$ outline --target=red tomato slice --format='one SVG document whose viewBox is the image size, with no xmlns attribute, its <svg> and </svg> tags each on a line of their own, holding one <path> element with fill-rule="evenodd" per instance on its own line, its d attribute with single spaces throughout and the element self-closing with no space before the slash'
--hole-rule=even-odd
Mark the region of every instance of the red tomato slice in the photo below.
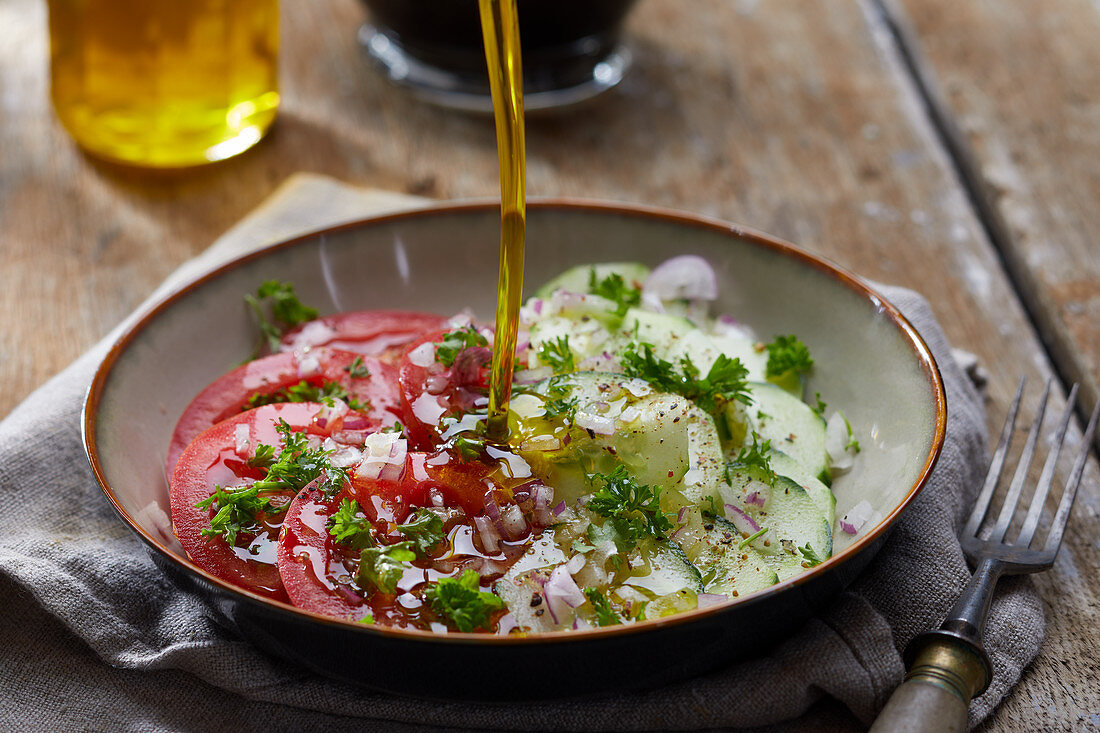
<svg viewBox="0 0 1100 733">
<path fill-rule="evenodd" d="M 282 339 L 281 351 L 291 351 L 311 346 L 327 346 L 379 358 L 395 364 L 405 345 L 424 333 L 442 328 L 448 319 L 439 315 L 415 312 L 375 310 L 338 313 L 308 322 L 289 331 Z"/>
<path fill-rule="evenodd" d="M 170 480 L 170 499 L 173 525 L 177 536 L 191 560 L 206 571 L 237 586 L 277 600 L 287 600 L 276 566 L 276 542 L 283 520 L 283 512 L 257 513 L 259 532 L 241 532 L 232 546 L 222 537 L 206 537 L 201 532 L 210 527 L 217 508 L 200 509 L 194 505 L 214 495 L 216 486 L 232 488 L 250 485 L 265 475 L 265 470 L 248 466 L 259 445 L 282 446 L 282 439 L 274 427 L 278 419 L 284 419 L 295 431 L 325 437 L 342 428 L 343 419 L 317 420 L 325 406 L 317 403 L 284 403 L 265 406 L 239 414 L 215 425 L 198 436 L 181 455 Z M 288 491 L 269 494 L 277 503 L 289 505 L 295 492 Z M 353 420 L 356 413 L 348 413 Z"/>
<path fill-rule="evenodd" d="M 440 420 L 476 410 L 483 410 L 487 405 L 489 373 L 489 348 L 478 347 L 461 352 L 450 367 L 435 360 L 434 351 L 425 345 L 442 342 L 447 331 L 437 331 L 425 335 L 409 344 L 399 364 L 399 380 L 401 397 L 407 420 L 405 426 L 412 445 L 419 448 L 428 449 L 440 442 Z"/>
<path fill-rule="evenodd" d="M 359 412 L 367 420 L 355 429 L 372 430 L 392 425 L 399 419 L 407 419 L 402 409 L 397 384 L 397 368 L 376 358 L 328 348 L 315 348 L 304 351 L 273 354 L 240 366 L 216 380 L 196 396 L 184 411 L 176 427 L 169 446 L 166 464 L 166 475 L 171 475 L 180 454 L 197 435 L 216 423 L 234 416 L 248 409 L 249 400 L 255 395 L 269 395 L 296 385 L 303 381 L 318 387 L 328 382 L 336 382 L 347 391 L 350 397 L 370 407 Z M 359 377 L 352 376 L 352 367 L 356 359 L 360 360 L 355 366 L 366 370 L 367 376 Z"/>
</svg>

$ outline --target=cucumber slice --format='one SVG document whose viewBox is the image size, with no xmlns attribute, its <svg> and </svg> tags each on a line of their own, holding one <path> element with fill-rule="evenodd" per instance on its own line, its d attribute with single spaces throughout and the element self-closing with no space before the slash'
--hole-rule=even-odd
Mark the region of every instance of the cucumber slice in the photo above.
<svg viewBox="0 0 1100 733">
<path fill-rule="evenodd" d="M 798 574 L 813 561 L 806 556 L 811 555 L 823 560 L 832 555 L 832 525 L 805 489 L 793 480 L 785 476 L 778 476 L 765 499 L 764 506 L 746 502 L 743 496 L 737 496 L 733 503 L 749 515 L 759 526 L 769 528 L 774 531 L 781 545 L 772 553 L 761 553 L 765 560 L 776 572 L 781 580 Z"/>
<path fill-rule="evenodd" d="M 574 354 L 574 359 L 577 364 L 587 358 L 601 353 L 609 344 L 612 334 L 605 324 L 595 318 L 584 320 L 563 316 L 551 316 L 535 322 L 530 329 L 531 367 L 541 366 L 542 362 L 538 358 L 540 347 L 546 342 L 555 342 L 563 337 L 567 339 L 570 351 Z"/>
<path fill-rule="evenodd" d="M 591 273 L 595 270 L 596 282 L 601 281 L 612 274 L 619 274 L 628 286 L 640 289 L 649 275 L 651 268 L 639 263 L 625 262 L 623 263 L 604 263 L 592 265 L 581 265 L 569 269 L 547 282 L 536 291 L 535 297 L 548 298 L 555 290 L 565 290 L 571 292 L 586 293 L 590 292 Z"/>
<path fill-rule="evenodd" d="M 689 561 L 682 548 L 675 543 L 665 540 L 656 540 L 645 543 L 639 550 L 636 556 L 640 565 L 631 569 L 631 574 L 623 580 L 622 584 L 645 592 L 652 597 L 665 596 L 686 589 L 698 593 L 703 591 L 703 583 L 699 570 Z"/>
<path fill-rule="evenodd" d="M 801 464 L 781 451 L 772 451 L 769 455 L 771 467 L 776 473 L 790 478 L 803 487 L 825 515 L 830 526 L 835 526 L 835 513 L 836 497 L 829 487 L 812 474 Z"/>
<path fill-rule="evenodd" d="M 802 465 L 811 476 L 818 476 L 827 471 L 828 460 L 825 448 L 826 423 L 815 411 L 799 399 L 774 384 L 753 382 L 748 386 L 753 403 L 747 407 L 736 403 L 726 407 L 726 418 L 730 432 L 734 437 L 745 436 L 740 443 L 734 443 L 733 454 L 743 445 L 748 443 L 753 429 L 757 432 L 762 440 L 771 440 L 771 449 L 783 452 Z"/>
<path fill-rule="evenodd" d="M 694 563 L 706 580 L 705 589 L 707 593 L 723 594 L 732 597 L 740 597 L 775 584 L 780 579 L 761 554 L 751 546 L 738 547 L 743 536 L 730 521 L 720 517 L 708 517 L 703 526 L 704 534 L 701 541 L 695 545 Z"/>
<path fill-rule="evenodd" d="M 699 331 L 689 320 L 676 316 L 652 312 L 636 308 L 629 308 L 624 316 L 620 330 L 622 346 L 633 341 L 652 344 L 656 356 L 667 360 L 676 351 L 681 340 Z"/>
<path fill-rule="evenodd" d="M 555 496 L 570 504 L 593 489 L 585 480 L 585 473 L 609 473 L 622 463 L 638 483 L 662 488 L 662 506 L 667 512 L 704 501 L 709 496 L 719 497 L 715 490 L 724 473 L 723 455 L 715 427 L 710 417 L 684 397 L 655 392 L 646 382 L 611 373 L 577 372 L 543 381 L 532 388 L 534 394 L 576 401 L 574 422 L 566 425 L 538 416 L 516 419 L 510 440 L 538 476 L 555 490 Z M 548 435 L 553 435 L 563 447 L 552 451 L 526 449 Z M 583 426 L 610 419 L 614 431 L 609 436 Z"/>
<path fill-rule="evenodd" d="M 747 379 L 754 381 L 764 381 L 767 354 L 757 353 L 752 340 L 729 335 L 709 335 L 698 329 L 693 329 L 675 341 L 667 354 L 658 354 L 667 360 L 678 365 L 683 357 L 689 358 L 702 375 L 706 375 L 720 354 L 724 354 L 730 359 L 739 359 L 748 371 Z"/>
<path fill-rule="evenodd" d="M 556 623 L 551 615 L 543 593 L 543 587 L 554 567 L 566 560 L 564 553 L 556 546 L 553 529 L 548 529 L 532 543 L 523 556 L 510 568 L 506 574 L 494 583 L 493 590 L 505 603 L 520 627 L 531 632 L 541 632 L 565 629 L 566 625 Z M 539 600 L 535 601 L 536 593 Z"/>
</svg>

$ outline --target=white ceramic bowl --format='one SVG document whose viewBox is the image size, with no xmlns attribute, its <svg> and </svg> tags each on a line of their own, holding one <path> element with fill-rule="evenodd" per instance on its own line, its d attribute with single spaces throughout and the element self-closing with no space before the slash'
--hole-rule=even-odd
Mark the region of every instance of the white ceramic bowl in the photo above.
<svg viewBox="0 0 1100 733">
<path fill-rule="evenodd" d="M 526 274 L 527 292 L 573 264 L 635 259 L 652 265 L 675 254 L 697 253 L 714 265 L 721 285 L 715 313 L 731 313 L 764 336 L 795 333 L 808 345 L 816 366 L 808 388 L 847 414 L 863 448 L 854 469 L 834 481 L 838 517 L 861 500 L 869 500 L 877 518 L 853 539 L 839 532 L 834 557 L 804 574 L 732 603 L 631 626 L 515 639 L 367 627 L 325 618 L 241 591 L 205 573 L 186 558 L 170 531 L 163 465 L 174 423 L 197 391 L 247 357 L 256 343 L 256 328 L 241 298 L 266 278 L 293 281 L 302 300 L 326 312 L 387 307 L 450 314 L 469 307 L 482 318 L 493 318 L 499 237 L 498 208 L 491 204 L 456 204 L 374 218 L 281 243 L 233 261 L 174 292 L 119 339 L 98 370 L 84 408 L 85 443 L 95 475 L 123 519 L 146 541 L 159 565 L 187 587 L 198 589 L 236 620 L 244 632 L 270 648 L 337 676 L 333 655 L 343 659 L 351 646 L 370 654 L 395 643 L 412 663 L 463 648 L 467 659 L 486 649 L 484 663 L 498 663 L 498 656 L 566 648 L 574 661 L 581 642 L 597 656 L 641 638 L 652 647 L 705 628 L 712 639 L 726 638 L 727 655 L 744 654 L 787 632 L 865 567 L 887 531 L 926 480 L 941 447 L 946 420 L 944 392 L 935 363 L 919 336 L 894 308 L 855 277 L 791 245 L 729 224 L 671 211 L 586 202 L 547 201 L 529 207 Z M 655 669 L 633 675 L 636 684 L 654 684 L 708 665 L 705 661 L 677 672 Z M 721 631 L 750 621 L 762 630 L 752 642 Z M 294 629 L 306 649 L 273 633 L 259 633 L 256 624 Z M 354 681 L 400 690 L 399 673 L 380 679 L 357 677 Z M 461 680 L 440 695 L 464 695 Z"/>
</svg>

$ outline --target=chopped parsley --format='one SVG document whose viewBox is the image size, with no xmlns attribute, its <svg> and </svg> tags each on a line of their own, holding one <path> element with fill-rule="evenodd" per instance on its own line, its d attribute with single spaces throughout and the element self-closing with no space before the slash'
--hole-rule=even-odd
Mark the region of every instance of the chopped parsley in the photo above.
<svg viewBox="0 0 1100 733">
<path fill-rule="evenodd" d="M 399 421 L 395 421 L 394 425 L 383 428 L 378 432 L 387 433 L 395 433 L 402 437 L 407 437 L 403 424 Z"/>
<path fill-rule="evenodd" d="M 479 436 L 466 433 L 459 433 L 452 441 L 451 445 L 465 461 L 475 461 L 479 459 L 485 451 L 487 444 L 486 438 Z"/>
<path fill-rule="evenodd" d="M 356 356 L 350 365 L 344 367 L 343 370 L 348 373 L 351 378 L 358 379 L 370 377 L 370 370 L 364 365 L 362 356 Z"/>
<path fill-rule="evenodd" d="M 811 370 L 814 363 L 805 345 L 794 335 L 788 336 L 777 336 L 773 342 L 766 345 L 768 356 L 765 374 L 769 381 L 781 382 L 793 379 L 797 379 Z"/>
<path fill-rule="evenodd" d="M 622 620 L 618 613 L 614 610 L 608 598 L 601 593 L 596 587 L 586 587 L 583 592 L 596 614 L 598 627 L 622 624 Z"/>
<path fill-rule="evenodd" d="M 467 568 L 459 577 L 443 578 L 428 587 L 424 595 L 433 611 L 439 616 L 450 621 L 462 632 L 470 632 L 476 629 L 489 629 L 492 615 L 496 612 L 505 609 L 505 602 L 495 594 L 479 590 L 480 578 L 477 572 Z"/>
<path fill-rule="evenodd" d="M 742 448 L 734 460 L 729 463 L 730 469 L 740 469 L 746 471 L 752 478 L 772 486 L 777 478 L 775 471 L 772 469 L 768 455 L 770 451 L 770 440 L 765 440 L 762 444 L 758 442 L 760 435 L 754 430 L 752 434 L 752 445 Z"/>
<path fill-rule="evenodd" d="M 597 280 L 596 269 L 590 269 L 588 289 L 591 293 L 607 299 L 617 304 L 616 314 L 620 316 L 624 315 L 630 307 L 638 305 L 641 299 L 641 293 L 640 289 L 628 286 L 621 275 L 617 273 L 610 274 L 601 280 Z"/>
<path fill-rule="evenodd" d="M 827 407 L 827 403 L 822 400 L 820 392 L 815 392 L 815 397 L 816 405 L 811 407 L 819 416 L 824 417 L 824 413 Z"/>
<path fill-rule="evenodd" d="M 458 354 L 468 348 L 489 346 L 487 340 L 473 325 L 468 325 L 462 328 L 444 334 L 442 341 L 435 342 L 435 355 L 436 361 L 448 367 L 452 366 Z"/>
<path fill-rule="evenodd" d="M 346 499 L 342 499 L 338 510 L 327 522 L 328 531 L 337 543 L 351 547 L 360 548 L 371 546 L 374 542 L 370 533 L 371 524 L 368 518 L 361 512 L 357 501 Z"/>
<path fill-rule="evenodd" d="M 798 548 L 799 553 L 804 557 L 803 567 L 813 567 L 824 562 L 827 558 L 819 555 L 808 542 L 805 546 Z"/>
<path fill-rule="evenodd" d="M 589 500 L 587 509 L 606 518 L 626 545 L 634 547 L 640 539 L 647 537 L 662 538 L 672 527 L 669 517 L 661 510 L 659 500 L 660 488 L 639 484 L 629 475 L 625 466 L 620 464 L 608 475 L 596 473 L 588 476 L 589 481 L 602 484 Z"/>
<path fill-rule="evenodd" d="M 427 556 L 430 551 L 443 543 L 445 539 L 442 519 L 437 513 L 422 507 L 417 510 L 404 524 L 395 525 L 395 529 L 405 535 L 414 545 L 419 556 Z"/>
<path fill-rule="evenodd" d="M 360 588 L 366 591 L 374 589 L 387 594 L 396 594 L 397 584 L 401 579 L 406 567 L 405 563 L 416 559 L 416 553 L 411 549 L 413 544 L 410 540 L 390 545 L 373 546 L 362 548 L 360 556 L 360 562 L 356 576 L 356 581 Z"/>
<path fill-rule="evenodd" d="M 543 404 L 546 420 L 562 419 L 567 422 L 573 422 L 579 403 L 578 398 L 571 397 L 572 391 L 569 385 L 556 378 L 552 378 L 548 384 Z"/>
<path fill-rule="evenodd" d="M 254 356 L 258 354 L 266 338 L 267 347 L 273 352 L 278 350 L 282 336 L 288 329 L 318 317 L 317 309 L 302 304 L 296 295 L 292 284 L 275 280 L 270 280 L 262 283 L 254 295 L 248 294 L 244 296 L 246 302 L 255 313 L 261 333 L 261 340 L 255 351 Z M 265 304 L 269 304 L 272 317 L 268 318 Z"/>
<path fill-rule="evenodd" d="M 325 380 L 319 385 L 312 384 L 305 380 L 301 380 L 298 384 L 285 387 L 269 393 L 256 393 L 250 396 L 246 405 L 243 409 L 248 410 L 264 405 L 291 402 L 318 402 L 331 405 L 337 399 L 346 403 L 350 409 L 358 411 L 367 411 L 371 408 L 369 401 L 361 401 L 350 395 L 344 386 L 337 382 L 329 380 Z"/>
<path fill-rule="evenodd" d="M 208 509 L 212 506 L 217 506 L 217 512 L 211 519 L 211 526 L 202 530 L 202 535 L 208 537 L 222 536 L 231 546 L 236 544 L 238 534 L 243 532 L 250 533 L 256 532 L 260 529 L 257 515 L 279 509 L 285 510 L 285 506 L 276 506 L 270 497 L 260 497 L 256 483 L 248 486 L 229 488 L 216 486 L 214 494 L 208 498 L 195 504 L 195 508 Z"/>
<path fill-rule="evenodd" d="M 334 496 L 347 480 L 346 469 L 333 467 L 327 459 L 331 452 L 320 449 L 309 449 L 305 434 L 294 432 L 284 420 L 280 419 L 275 427 L 282 437 L 282 450 L 276 458 L 274 445 L 258 444 L 254 456 L 247 461 L 251 467 L 267 469 L 265 477 L 243 487 L 216 487 L 213 495 L 193 505 L 201 510 L 216 507 L 217 511 L 211 519 L 211 526 L 202 530 L 202 534 L 207 537 L 221 536 L 231 545 L 235 545 L 239 534 L 257 532 L 260 528 L 258 515 L 284 513 L 290 502 L 275 503 L 269 493 L 296 493 L 317 478 L 324 476 L 324 480 L 319 487 L 327 496 Z"/>
<path fill-rule="evenodd" d="M 671 363 L 655 355 L 653 344 L 633 342 L 620 354 L 625 376 L 642 379 L 650 383 L 660 391 L 679 394 L 691 400 L 715 417 L 728 402 L 738 401 L 748 405 L 751 401 L 747 389 L 747 370 L 739 359 L 731 359 L 723 354 L 719 355 L 705 377 L 700 378 L 700 371 L 687 356 L 682 357 L 679 369 Z"/>
<path fill-rule="evenodd" d="M 849 421 L 844 413 L 838 410 L 838 412 L 844 421 L 849 439 L 849 440 L 845 447 L 845 450 L 851 450 L 856 453 L 859 453 L 861 449 L 859 441 L 855 438 Z"/>
<path fill-rule="evenodd" d="M 568 336 L 561 336 L 552 341 L 545 341 L 540 344 L 537 352 L 537 356 L 540 363 L 550 366 L 556 374 L 564 374 L 576 371 L 575 355 L 571 349 Z"/>
</svg>

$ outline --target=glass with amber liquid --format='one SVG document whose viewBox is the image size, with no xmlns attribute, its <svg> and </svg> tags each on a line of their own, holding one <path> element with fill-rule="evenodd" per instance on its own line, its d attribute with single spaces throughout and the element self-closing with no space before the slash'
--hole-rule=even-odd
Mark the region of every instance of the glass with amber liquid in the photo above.
<svg viewBox="0 0 1100 733">
<path fill-rule="evenodd" d="M 246 150 L 260 139 L 274 120 L 279 98 L 277 82 L 278 0 L 48 0 L 51 47 L 52 98 L 58 117 L 79 144 L 90 153 L 117 162 L 161 168 L 193 166 L 226 158 Z"/>
</svg>

